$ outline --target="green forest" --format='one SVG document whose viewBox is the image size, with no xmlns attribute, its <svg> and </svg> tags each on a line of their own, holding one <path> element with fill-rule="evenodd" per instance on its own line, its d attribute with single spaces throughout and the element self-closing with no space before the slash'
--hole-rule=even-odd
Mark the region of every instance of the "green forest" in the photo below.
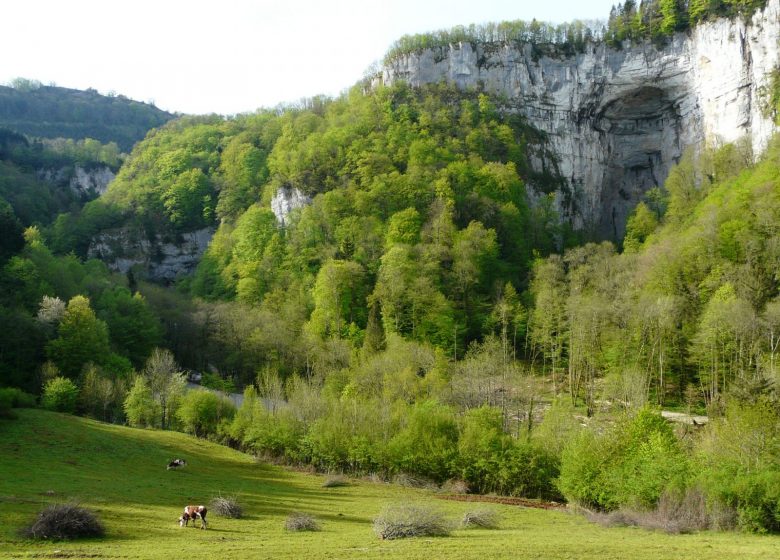
<svg viewBox="0 0 780 560">
<path fill-rule="evenodd" d="M 132 100 L 122 95 L 102 95 L 92 89 L 84 91 L 42 84 L 36 80 L 17 78 L 9 86 L 0 86 L 0 126 L 32 137 L 53 139 L 62 138 L 80 140 L 91 138 L 105 144 L 115 142 L 123 152 L 129 152 L 135 143 L 142 139 L 150 128 L 157 127 L 172 119 L 174 115 L 161 110 L 153 105 Z"/>
<path fill-rule="evenodd" d="M 757 161 L 745 142 L 687 150 L 664 183 L 649 191 L 630 216 L 621 245 L 589 239 L 565 226 L 556 212 L 552 193 L 564 185 L 543 133 L 531 127 L 505 99 L 443 85 L 413 88 L 401 84 L 367 90 L 360 84 L 337 98 L 316 97 L 291 106 L 230 117 L 184 116 L 150 131 L 124 160 L 115 145 L 95 141 L 43 143 L 9 132 L 0 137 L 0 324 L 0 372 L 0 414 L 39 401 L 46 408 L 142 427 L 182 430 L 280 462 L 354 474 L 436 483 L 463 483 L 470 491 L 568 502 L 594 512 L 640 511 L 703 528 L 780 532 L 780 396 L 777 391 L 780 326 L 780 139 L 775 139 Z M 212 227 L 215 233 L 194 274 L 168 287 L 150 283 L 139 268 L 122 275 L 86 255 L 96 233 L 126 227 L 175 240 L 182 233 Z M 63 199 L 29 170 L 55 159 L 122 164 L 106 195 L 91 201 Z M 672 4 L 663 1 L 619 6 L 607 32 L 652 10 L 685 12 L 676 30 L 716 15 L 749 14 L 762 2 L 720 2 Z M 279 191 L 298 191 L 310 201 L 279 222 L 270 205 Z M 217 391 L 185 390 L 186 369 L 203 373 L 203 386 L 245 395 L 239 409 Z M 661 409 L 709 416 L 707 426 L 674 425 L 661 417 Z"/>
<path fill-rule="evenodd" d="M 462 26 L 426 33 L 402 36 L 389 49 L 383 61 L 387 63 L 401 56 L 430 48 L 446 48 L 450 45 L 465 42 L 473 44 L 506 43 L 530 44 L 538 54 L 542 53 L 563 56 L 584 52 L 587 45 L 602 42 L 619 49 L 624 41 L 639 41 L 650 39 L 659 42 L 665 41 L 675 33 L 688 31 L 700 23 L 723 17 L 731 18 L 738 17 L 747 18 L 766 6 L 767 0 L 627 0 L 612 7 L 608 20 L 575 21 L 561 24 L 553 24 L 536 20 L 529 21 L 518 20 Z"/>
</svg>

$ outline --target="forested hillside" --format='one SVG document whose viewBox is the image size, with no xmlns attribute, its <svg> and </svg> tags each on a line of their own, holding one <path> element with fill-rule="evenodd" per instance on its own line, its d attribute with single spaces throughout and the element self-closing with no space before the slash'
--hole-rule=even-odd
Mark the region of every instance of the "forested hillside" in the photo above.
<svg viewBox="0 0 780 560">
<path fill-rule="evenodd" d="M 0 384 L 40 393 L 45 407 L 138 426 L 182 430 L 287 463 L 424 484 L 447 484 L 468 490 L 568 501 L 602 513 L 615 511 L 686 530 L 740 528 L 758 532 L 780 531 L 780 432 L 777 359 L 780 324 L 780 143 L 776 139 L 758 159 L 747 141 L 687 150 L 664 183 L 649 191 L 630 217 L 622 246 L 585 241 L 560 223 L 553 194 L 562 181 L 545 135 L 527 124 L 511 101 L 442 84 L 415 89 L 400 83 L 389 87 L 360 84 L 336 99 L 313 98 L 298 105 L 233 117 L 185 117 L 166 123 L 135 146 L 105 196 L 50 219 L 62 206 L 35 207 L 44 198 L 18 176 L 0 212 L 6 230 L 0 255 L 0 321 L 16 328 L 0 330 Z M 195 273 L 166 288 L 146 281 L 142 268 L 112 275 L 103 262 L 82 259 L 100 232 L 141 231 L 153 254 L 155 240 L 203 229 L 216 232 Z M 240 409 L 211 391 L 184 391 L 184 368 L 198 369 L 209 388 L 246 388 Z M 748 15 L 760 2 L 711 2 L 697 17 Z M 674 427 L 659 414 L 659 407 L 706 414 L 709 424 Z M 23 174 L 23 157 L 36 147 L 9 133 L 10 172 Z M 13 390 L 0 391 L 0 411 L 25 398 Z M 293 193 L 298 203 L 282 216 L 279 200 Z M 640 4 L 641 10 L 672 8 L 663 1 Z M 632 3 L 615 13 L 631 14 Z"/>
<path fill-rule="evenodd" d="M 589 244 L 536 263 L 530 288 L 536 303 L 530 318 L 532 347 L 554 377 L 565 375 L 572 398 L 584 397 L 592 404 L 596 379 L 616 374 L 617 397 L 626 402 L 705 401 L 709 407 L 722 407 L 730 394 L 757 396 L 770 388 L 776 378 L 778 267 L 778 146 L 776 141 L 767 151 L 760 164 L 752 168 L 749 148 L 743 144 L 686 154 L 667 179 L 665 189 L 652 192 L 646 203 L 641 203 L 630 218 L 622 255 L 609 244 Z"/>
<path fill-rule="evenodd" d="M 0 86 L 0 126 L 32 137 L 45 138 L 68 138 L 76 140 L 95 139 L 104 144 L 115 142 L 123 152 L 129 152 L 134 144 L 145 136 L 146 132 L 171 120 L 175 116 L 151 105 L 129 99 L 121 95 L 105 96 L 93 90 L 84 91 L 53 86 L 45 86 L 34 80 L 18 79 L 13 82 L 13 87 Z"/>
<path fill-rule="evenodd" d="M 224 121 L 217 118 L 187 118 L 170 123 L 139 144 L 104 197 L 84 208 L 89 217 L 58 221 L 53 231 L 54 247 L 75 229 L 95 232 L 92 222 L 116 210 L 149 233 L 188 231 L 219 222 L 220 226 L 189 287 L 194 296 L 255 306 L 281 318 L 276 305 L 290 307 L 284 330 L 321 339 L 346 339 L 352 347 L 381 344 L 368 335 L 372 328 L 439 345 L 449 356 L 462 356 L 469 343 L 494 329 L 491 313 L 496 297 L 508 284 L 513 292 L 523 288 L 533 250 L 546 254 L 562 240 L 562 231 L 543 191 L 533 209 L 529 204 L 526 181 L 541 189 L 554 187 L 556 175 L 531 171 L 529 157 L 549 158 L 542 137 L 495 99 L 442 86 L 417 91 L 401 85 L 365 94 L 357 88 L 339 100 L 313 99 L 311 107 L 260 113 Z M 281 229 L 268 204 L 278 189 L 296 190 L 312 198 L 312 204 L 293 213 Z M 277 359 L 273 364 L 290 372 L 300 367 Z M 243 380 L 254 376 L 254 365 L 240 368 Z M 204 357 L 192 361 L 199 365 L 209 361 Z"/>
<path fill-rule="evenodd" d="M 0 129 L 0 325 L 0 385 L 20 387 L 37 394 L 45 377 L 41 370 L 48 356 L 59 356 L 56 363 L 76 378 L 86 360 L 110 366 L 111 377 L 132 370 L 132 360 L 141 365 L 153 346 L 159 343 L 161 331 L 159 323 L 140 297 L 121 287 L 126 281 L 123 277 L 112 280 L 106 266 L 96 261 L 82 262 L 72 254 L 73 245 L 63 247 L 64 256 L 54 256 L 46 246 L 44 233 L 66 212 L 78 213 L 85 203 L 96 198 L 99 193 L 75 189 L 71 182 L 77 170 L 88 173 L 92 170 L 117 170 L 121 162 L 119 149 L 115 143 L 104 144 L 92 139 L 81 140 L 61 139 L 55 141 L 33 140 L 6 129 Z M 68 328 L 55 326 L 67 315 L 82 331 L 64 337 L 72 337 L 58 350 L 53 350 L 57 333 L 65 333 Z M 96 303 L 100 318 L 96 316 L 85 295 Z M 146 348 L 135 345 L 141 338 L 153 345 Z M 112 325 L 112 337 L 108 336 L 107 325 Z M 143 316 L 141 323 L 136 322 L 139 313 Z"/>
</svg>

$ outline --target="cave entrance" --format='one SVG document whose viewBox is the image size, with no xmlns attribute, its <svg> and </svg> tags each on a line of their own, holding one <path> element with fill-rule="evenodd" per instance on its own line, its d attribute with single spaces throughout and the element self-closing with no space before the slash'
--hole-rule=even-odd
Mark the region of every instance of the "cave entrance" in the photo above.
<svg viewBox="0 0 780 560">
<path fill-rule="evenodd" d="M 679 108 L 662 89 L 652 86 L 644 86 L 628 92 L 608 102 L 600 111 L 594 124 L 597 131 L 602 135 L 606 158 L 601 193 L 601 217 L 596 227 L 598 236 L 618 242 L 623 240 L 628 216 L 647 190 L 664 183 L 671 167 L 680 157 L 680 118 Z"/>
</svg>

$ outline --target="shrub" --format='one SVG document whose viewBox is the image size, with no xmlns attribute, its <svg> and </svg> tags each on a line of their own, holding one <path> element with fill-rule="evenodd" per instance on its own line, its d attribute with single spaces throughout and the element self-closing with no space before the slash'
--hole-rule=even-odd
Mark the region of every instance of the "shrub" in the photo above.
<svg viewBox="0 0 780 560">
<path fill-rule="evenodd" d="M 588 507 L 593 507 L 601 509 L 610 509 L 615 507 L 614 501 L 602 481 L 603 476 L 602 471 L 604 469 L 602 447 L 605 447 L 605 441 L 597 437 L 592 431 L 583 431 L 570 441 L 564 449 L 562 456 L 561 473 L 559 481 L 559 487 L 568 501 Z"/>
<path fill-rule="evenodd" d="M 296 455 L 303 436 L 303 428 L 300 422 L 285 410 L 281 410 L 275 415 L 263 410 L 257 412 L 251 425 L 247 427 L 242 442 L 246 448 L 255 453 L 277 458 L 291 458 Z"/>
<path fill-rule="evenodd" d="M 209 390 L 198 389 L 189 391 L 185 394 L 176 413 L 177 417 L 182 424 L 184 430 L 198 437 L 205 437 L 216 434 L 219 423 L 224 419 L 231 420 L 237 411 L 230 400 Z"/>
<path fill-rule="evenodd" d="M 627 509 L 620 509 L 607 513 L 591 512 L 588 516 L 590 520 L 605 527 L 638 527 L 655 531 L 661 531 L 670 534 L 679 534 L 691 532 L 697 528 L 686 526 L 678 520 L 672 517 L 667 517 L 657 510 L 642 511 L 638 511 Z"/>
<path fill-rule="evenodd" d="M 35 396 L 15 387 L 9 387 L 7 388 L 0 388 L 0 399 L 8 399 L 11 408 L 32 408 L 36 406 Z"/>
<path fill-rule="evenodd" d="M 61 412 L 73 413 L 75 410 L 79 392 L 78 387 L 69 379 L 59 376 L 47 382 L 44 388 L 42 399 L 42 404 L 45 409 Z"/>
<path fill-rule="evenodd" d="M 355 473 L 376 471 L 381 468 L 380 459 L 382 455 L 381 445 L 377 436 L 377 425 L 376 410 L 366 403 L 351 398 L 343 403 L 332 401 L 332 405 L 320 418 L 313 422 L 302 442 L 302 450 L 314 465 L 321 470 L 336 471 L 349 471 Z"/>
<path fill-rule="evenodd" d="M 502 456 L 505 447 L 512 444 L 511 440 L 503 433 L 503 418 L 502 411 L 494 407 L 484 406 L 479 408 L 469 410 L 465 416 L 463 429 L 458 442 L 458 446 L 461 475 L 468 483 L 480 493 L 501 492 L 505 490 L 500 479 L 502 472 Z"/>
<path fill-rule="evenodd" d="M 305 531 L 319 531 L 320 528 L 319 524 L 314 517 L 309 514 L 300 512 L 293 512 L 286 518 L 285 525 L 285 529 L 288 531 L 298 532 Z"/>
<path fill-rule="evenodd" d="M 30 538 L 41 539 L 66 540 L 89 537 L 100 537 L 104 535 L 104 527 L 97 517 L 90 511 L 75 504 L 55 504 L 47 507 L 39 513 L 37 518 L 30 526 L 23 530 L 23 535 Z"/>
<path fill-rule="evenodd" d="M 485 406 L 467 411 L 464 421 L 462 434 L 458 443 L 460 474 L 472 489 L 480 493 L 497 493 L 507 495 L 518 495 L 535 498 L 559 499 L 560 495 L 554 483 L 559 474 L 559 461 L 557 457 L 536 443 L 515 440 L 504 433 L 503 426 L 503 414 L 499 408 Z"/>
<path fill-rule="evenodd" d="M 326 478 L 322 485 L 323 488 L 327 488 L 342 487 L 350 485 L 343 475 L 334 475 Z"/>
<path fill-rule="evenodd" d="M 11 394 L 4 391 L 5 390 L 0 390 L 0 418 L 14 418 L 15 416 L 13 412 L 11 411 L 13 402 Z"/>
<path fill-rule="evenodd" d="M 696 488 L 691 488 L 681 495 L 669 492 L 662 495 L 656 508 L 643 511 L 624 508 L 609 513 L 587 512 L 587 516 L 591 521 L 607 527 L 620 526 L 635 526 L 650 530 L 661 531 L 671 534 L 681 534 L 710 529 L 729 529 L 735 526 L 736 512 L 725 508 L 708 506 L 706 497 L 702 491 Z"/>
<path fill-rule="evenodd" d="M 565 447 L 562 457 L 559 486 L 568 501 L 590 508 L 606 511 L 615 510 L 622 506 L 643 510 L 654 508 L 665 490 L 681 486 L 689 471 L 689 462 L 670 425 L 658 414 L 648 409 L 642 409 L 635 416 L 622 419 L 617 425 L 600 435 L 585 430 Z"/>
<path fill-rule="evenodd" d="M 725 418 L 714 420 L 697 444 L 697 462 L 702 467 L 697 481 L 704 489 L 711 504 L 719 504 L 727 510 L 737 511 L 736 523 L 744 530 L 755 532 L 780 532 L 780 450 L 776 444 L 780 435 L 780 425 L 775 405 L 768 402 L 760 401 L 753 404 L 733 404 L 727 409 Z"/>
<path fill-rule="evenodd" d="M 236 519 L 243 517 L 243 509 L 237 501 L 235 497 L 231 496 L 227 497 L 218 496 L 220 497 L 213 498 L 209 505 L 209 509 L 219 515 L 224 517 Z"/>
<path fill-rule="evenodd" d="M 768 470 L 740 476 L 734 481 L 732 489 L 734 494 L 731 501 L 736 505 L 738 526 L 747 531 L 762 533 L 780 533 L 780 472 L 776 470 Z"/>
<path fill-rule="evenodd" d="M 494 510 L 485 508 L 478 509 L 467 511 L 462 518 L 461 524 L 463 528 L 497 529 L 500 521 L 498 513 Z"/>
<path fill-rule="evenodd" d="M 501 472 L 499 489 L 502 493 L 519 496 L 549 500 L 561 500 L 561 494 L 556 484 L 560 471 L 560 459 L 539 444 L 520 441 L 514 441 L 506 450 L 501 459 Z"/>
<path fill-rule="evenodd" d="M 237 391 L 234 383 L 231 379 L 224 379 L 215 373 L 203 372 L 201 379 L 201 385 L 207 388 L 217 390 L 226 393 L 233 393 Z"/>
<path fill-rule="evenodd" d="M 470 489 L 468 483 L 462 480 L 458 479 L 449 479 L 442 484 L 441 489 L 442 492 L 450 493 L 455 494 L 464 494 L 469 493 Z"/>
<path fill-rule="evenodd" d="M 394 476 L 392 480 L 393 483 L 403 487 L 423 489 L 436 489 L 437 487 L 435 482 L 427 478 L 419 476 L 415 476 L 409 473 L 401 472 Z"/>
<path fill-rule="evenodd" d="M 150 427 L 156 425 L 156 420 L 160 413 L 160 405 L 156 402 L 146 379 L 142 376 L 138 376 L 135 381 L 131 389 L 124 400 L 123 407 L 129 424 L 134 427 Z"/>
<path fill-rule="evenodd" d="M 387 450 L 390 461 L 396 471 L 412 473 L 438 481 L 446 480 L 452 476 L 452 467 L 457 455 L 458 430 L 454 412 L 450 407 L 434 401 L 424 401 L 411 406 L 405 419 L 405 424 L 390 441 Z"/>
<path fill-rule="evenodd" d="M 15 416 L 11 409 L 14 408 L 30 408 L 35 406 L 35 397 L 15 387 L 9 387 L 7 388 L 0 388 L 0 418 L 14 418 Z"/>
<path fill-rule="evenodd" d="M 423 505 L 410 505 L 402 504 L 388 506 L 375 518 L 373 526 L 375 534 L 383 539 L 391 539 L 426 536 L 446 536 L 450 534 L 451 526 L 439 511 Z"/>
</svg>

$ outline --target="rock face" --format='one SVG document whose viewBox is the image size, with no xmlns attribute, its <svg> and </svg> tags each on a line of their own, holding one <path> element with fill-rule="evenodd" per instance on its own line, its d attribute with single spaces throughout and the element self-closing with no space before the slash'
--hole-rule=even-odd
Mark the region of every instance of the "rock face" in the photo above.
<svg viewBox="0 0 780 560">
<path fill-rule="evenodd" d="M 292 210 L 306 206 L 311 203 L 311 198 L 306 195 L 297 188 L 282 187 L 277 190 L 271 201 L 271 208 L 281 226 L 285 226 L 287 218 Z"/>
<path fill-rule="evenodd" d="M 780 66 L 780 0 L 769 0 L 767 7 L 747 21 L 722 19 L 698 25 L 692 32 L 676 34 L 666 46 L 658 47 L 649 42 L 614 49 L 599 43 L 587 45 L 585 53 L 570 57 L 543 54 L 531 44 L 460 44 L 428 49 L 396 58 L 383 68 L 383 82 L 389 84 L 401 80 L 415 86 L 447 80 L 463 88 L 480 88 L 513 99 L 532 125 L 548 134 L 551 149 L 558 157 L 559 171 L 568 184 L 565 192 L 558 192 L 559 209 L 575 228 L 609 239 L 622 239 L 628 214 L 649 188 L 662 183 L 686 147 L 731 142 L 747 135 L 757 155 L 762 151 L 776 126 L 764 111 L 771 72 Z"/>
<path fill-rule="evenodd" d="M 95 238 L 88 251 L 88 257 L 102 259 L 110 269 L 125 274 L 134 266 L 140 266 L 150 280 L 165 283 L 171 283 L 180 276 L 191 273 L 195 268 L 213 236 L 215 229 L 209 228 L 180 234 L 178 239 L 165 240 L 159 236 L 151 242 L 141 231 L 132 231 L 125 228 L 102 233 Z"/>
<path fill-rule="evenodd" d="M 69 185 L 74 192 L 78 192 L 85 195 L 94 193 L 99 196 L 105 193 L 109 184 L 115 179 L 115 173 L 109 168 L 105 166 L 89 170 L 77 166 L 74 171 L 73 176 L 70 178 Z"/>
<path fill-rule="evenodd" d="M 114 180 L 116 174 L 107 166 L 101 166 L 89 169 L 78 166 L 74 167 L 66 167 L 58 169 L 43 169 L 38 171 L 38 177 L 42 180 L 58 185 L 67 186 L 73 193 L 85 198 L 94 198 L 105 193 L 110 182 Z"/>
</svg>

